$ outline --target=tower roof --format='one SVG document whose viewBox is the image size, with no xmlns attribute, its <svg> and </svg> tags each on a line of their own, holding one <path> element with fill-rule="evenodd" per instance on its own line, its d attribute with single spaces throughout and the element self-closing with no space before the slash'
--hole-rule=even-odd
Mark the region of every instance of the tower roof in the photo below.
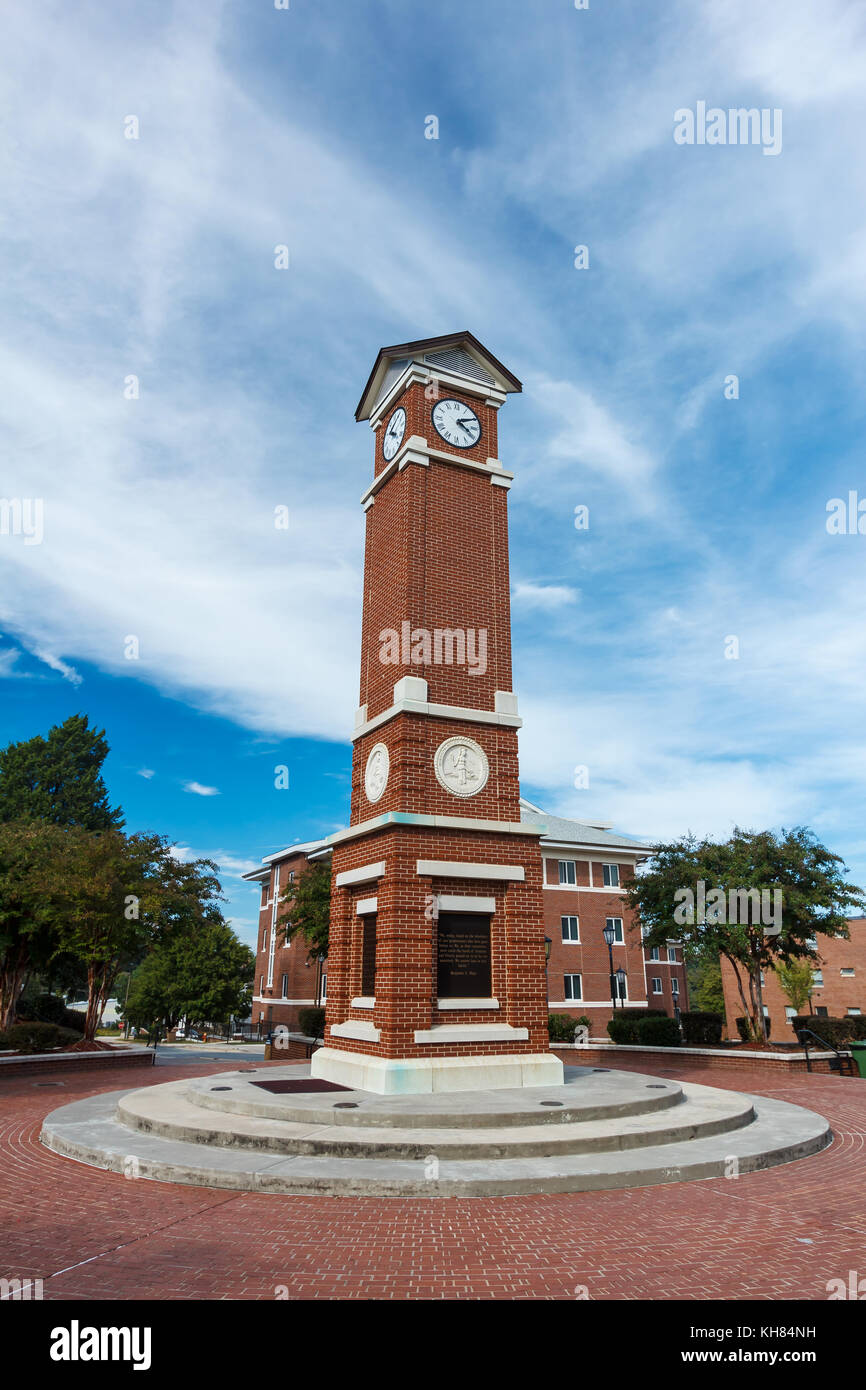
<svg viewBox="0 0 866 1390">
<path fill-rule="evenodd" d="M 505 393 L 522 392 L 522 383 L 468 331 L 455 333 L 381 348 L 367 382 L 356 411 L 356 420 L 360 421 L 369 418 L 377 402 L 412 361 L 434 368 L 438 367 L 484 383 Z"/>
</svg>

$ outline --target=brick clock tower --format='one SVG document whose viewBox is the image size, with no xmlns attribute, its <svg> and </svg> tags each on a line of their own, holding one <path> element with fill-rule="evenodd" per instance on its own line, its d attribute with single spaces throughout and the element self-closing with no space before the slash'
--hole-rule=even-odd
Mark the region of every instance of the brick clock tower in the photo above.
<svg viewBox="0 0 866 1390">
<path fill-rule="evenodd" d="M 333 837 L 333 873 L 325 1045 L 313 1055 L 312 1075 L 375 1093 L 410 1093 L 562 1084 L 564 1069 L 548 1048 L 540 838 L 544 828 L 520 820 L 517 731 L 521 724 L 512 687 L 507 516 L 507 496 L 512 476 L 498 460 L 497 418 L 508 393 L 521 391 L 521 383 L 468 332 L 381 349 L 355 415 L 375 430 L 375 477 L 362 496 L 366 525 L 360 703 L 355 719 L 350 826 Z"/>
</svg>

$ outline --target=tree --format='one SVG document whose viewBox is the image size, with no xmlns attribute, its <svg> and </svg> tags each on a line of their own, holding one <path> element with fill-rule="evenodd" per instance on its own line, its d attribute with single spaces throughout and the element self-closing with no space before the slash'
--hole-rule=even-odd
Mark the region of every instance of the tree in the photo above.
<svg viewBox="0 0 866 1390">
<path fill-rule="evenodd" d="M 208 860 L 181 862 L 165 837 L 149 834 L 126 835 L 115 829 L 96 834 L 69 827 L 65 832 L 64 853 L 50 864 L 51 892 L 60 897 L 63 909 L 56 942 L 56 951 L 73 953 L 86 967 L 88 996 L 84 1038 L 92 1039 L 119 970 L 129 967 L 158 938 L 206 922 L 221 891 L 215 864 Z"/>
<path fill-rule="evenodd" d="M 18 1002 L 28 974 L 33 969 L 45 970 L 56 944 L 56 935 L 61 913 L 60 893 L 47 891 L 44 866 L 63 854 L 65 832 L 59 827 L 42 823 L 14 823 L 0 824 L 0 1031 L 4 1031 L 14 1024 Z"/>
<path fill-rule="evenodd" d="M 697 1010 L 720 1013 L 724 1019 L 725 1012 L 725 1004 L 720 960 L 718 955 L 705 954 L 687 962 L 690 1001 Z"/>
<path fill-rule="evenodd" d="M 133 976 L 125 1012 L 126 1019 L 139 1027 L 159 1023 L 169 1030 L 185 1017 L 192 1024 L 228 1021 L 231 1016 L 245 1016 L 250 1008 L 255 954 L 238 939 L 230 925 L 222 919 L 218 909 L 213 909 L 202 924 L 183 928 L 157 944 Z"/>
<path fill-rule="evenodd" d="M 331 880 L 331 867 L 329 862 L 315 861 L 303 870 L 294 884 L 287 885 L 280 897 L 280 901 L 286 904 L 287 911 L 278 918 L 277 926 L 282 929 L 284 940 L 288 941 L 299 936 L 305 941 L 311 954 L 327 956 L 329 943 Z"/>
<path fill-rule="evenodd" d="M 761 984 L 761 972 L 792 960 L 815 958 L 809 940 L 817 935 L 848 936 L 846 913 L 866 903 L 862 890 L 845 882 L 846 871 L 840 858 L 826 849 L 808 829 L 750 832 L 736 828 L 728 842 L 699 841 L 693 836 L 656 847 L 644 870 L 626 886 L 627 897 L 646 932 L 645 944 L 652 947 L 673 938 L 681 940 L 687 951 L 700 955 L 716 952 L 732 965 L 745 1017 L 749 1018 L 753 1038 L 767 1039 Z"/>
<path fill-rule="evenodd" d="M 108 793 L 102 775 L 102 766 L 109 750 L 104 730 L 91 729 L 87 716 L 78 714 L 51 728 L 47 737 L 37 736 L 23 742 L 10 744 L 0 752 L 0 822 L 21 821 L 29 822 L 42 821 L 60 825 L 76 826 L 89 831 L 101 831 L 123 826 L 122 810 L 109 806 Z"/>
<path fill-rule="evenodd" d="M 785 962 L 779 964 L 776 971 L 780 986 L 796 1014 L 800 1014 L 804 1005 L 808 1002 L 813 990 L 813 966 L 810 961 L 804 959 Z"/>
</svg>

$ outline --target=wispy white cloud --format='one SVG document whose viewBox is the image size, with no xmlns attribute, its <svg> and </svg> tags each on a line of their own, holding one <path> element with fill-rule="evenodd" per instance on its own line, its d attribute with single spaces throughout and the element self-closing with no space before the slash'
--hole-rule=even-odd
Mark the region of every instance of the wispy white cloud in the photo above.
<svg viewBox="0 0 866 1390">
<path fill-rule="evenodd" d="M 188 781 L 184 783 L 184 790 L 189 793 L 204 797 L 210 797 L 220 795 L 219 789 L 215 787 L 204 785 L 196 781 Z"/>
</svg>

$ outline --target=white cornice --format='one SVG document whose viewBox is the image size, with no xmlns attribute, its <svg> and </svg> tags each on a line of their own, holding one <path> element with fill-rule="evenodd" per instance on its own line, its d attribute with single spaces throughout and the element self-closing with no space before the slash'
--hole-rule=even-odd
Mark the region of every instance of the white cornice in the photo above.
<svg viewBox="0 0 866 1390">
<path fill-rule="evenodd" d="M 517 729 L 522 727 L 523 721 L 519 715 L 494 711 L 475 709 L 421 701 L 403 698 L 397 701 L 390 707 L 356 727 L 351 737 L 353 742 L 386 723 L 402 712 L 450 719 L 463 720 L 474 723 L 497 725 Z"/>
<path fill-rule="evenodd" d="M 543 837 L 546 826 L 524 822 L 509 822 L 490 819 L 435 815 L 392 811 L 334 833 L 328 839 L 328 844 L 333 845 L 397 826 L 412 826 L 435 829 L 455 829 L 479 832 Z"/>
<path fill-rule="evenodd" d="M 431 460 L 479 472 L 489 477 L 492 484 L 509 488 L 514 477 L 513 472 L 503 469 L 499 459 L 490 457 L 483 463 L 475 459 L 449 452 L 430 445 L 425 437 L 413 434 L 404 442 L 393 459 L 389 461 L 363 492 L 360 499 L 361 504 L 367 511 L 371 500 L 391 477 L 411 464 L 429 467 Z"/>
<path fill-rule="evenodd" d="M 398 398 L 410 384 L 417 381 L 427 386 L 432 380 L 480 399 L 497 410 L 506 401 L 506 395 L 495 386 L 454 372 L 435 364 L 422 364 L 412 360 L 385 394 L 379 399 L 369 417 L 370 426 L 375 430 Z"/>
</svg>

